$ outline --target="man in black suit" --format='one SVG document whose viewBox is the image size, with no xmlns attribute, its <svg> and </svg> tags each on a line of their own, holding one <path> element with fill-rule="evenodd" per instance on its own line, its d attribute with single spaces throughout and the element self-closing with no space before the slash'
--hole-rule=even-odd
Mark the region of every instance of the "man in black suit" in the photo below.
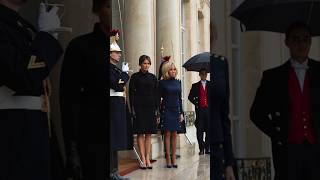
<svg viewBox="0 0 320 180">
<path fill-rule="evenodd" d="M 250 112 L 251 119 L 258 128 L 271 138 L 272 144 L 273 159 L 275 171 L 275 180 L 320 180 L 320 153 L 319 149 L 320 131 L 320 126 L 319 122 L 320 116 L 320 63 L 308 57 L 311 44 L 311 37 L 309 28 L 304 23 L 294 23 L 288 27 L 286 34 L 285 45 L 289 48 L 291 57 L 287 62 L 280 66 L 263 72 L 263 76 Z"/>
<path fill-rule="evenodd" d="M 231 122 L 229 116 L 229 99 L 230 95 L 229 91 L 229 81 L 228 62 L 224 57 L 213 54 L 210 61 L 210 76 L 209 91 L 210 89 L 209 98 L 209 119 L 210 135 L 210 179 L 215 180 L 235 180 L 234 172 L 233 171 L 234 162 L 231 131 Z"/>
<path fill-rule="evenodd" d="M 206 154 L 210 154 L 209 139 L 209 122 L 208 101 L 208 85 L 209 81 L 205 79 L 207 79 L 207 73 L 206 69 L 202 69 L 199 71 L 199 75 L 201 79 L 199 82 L 193 84 L 188 97 L 191 103 L 195 105 L 196 117 L 195 126 L 197 129 L 197 138 L 199 146 L 199 151 L 200 149 L 199 155 L 203 155 L 204 153 L 204 149 Z M 203 141 L 203 135 L 205 132 L 205 141 Z"/>
</svg>

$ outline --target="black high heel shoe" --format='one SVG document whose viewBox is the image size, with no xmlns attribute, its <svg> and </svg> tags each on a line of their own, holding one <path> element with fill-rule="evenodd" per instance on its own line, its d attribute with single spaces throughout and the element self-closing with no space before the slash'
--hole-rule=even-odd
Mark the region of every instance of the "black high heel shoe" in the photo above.
<svg viewBox="0 0 320 180">
<path fill-rule="evenodd" d="M 153 169 L 153 168 L 150 163 L 149 166 L 147 163 L 146 168 L 149 169 Z"/>
<path fill-rule="evenodd" d="M 144 165 L 141 165 L 140 163 L 140 169 L 144 170 L 148 168 Z"/>
<path fill-rule="evenodd" d="M 174 168 L 177 168 L 179 166 L 176 164 L 172 164 L 173 169 Z M 171 162 L 173 162 L 173 157 L 171 157 Z"/>
<path fill-rule="evenodd" d="M 166 165 L 167 168 L 172 168 L 172 165 Z"/>
</svg>

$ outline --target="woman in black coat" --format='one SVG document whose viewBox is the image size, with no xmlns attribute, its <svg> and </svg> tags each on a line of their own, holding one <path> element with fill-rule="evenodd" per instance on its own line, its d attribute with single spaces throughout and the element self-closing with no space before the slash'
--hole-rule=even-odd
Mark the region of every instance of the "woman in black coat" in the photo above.
<svg viewBox="0 0 320 180">
<path fill-rule="evenodd" d="M 151 64 L 151 60 L 149 56 L 145 55 L 141 55 L 139 59 L 139 64 L 141 68 L 139 72 L 132 74 L 129 85 L 129 95 L 131 110 L 134 116 L 133 126 L 133 130 L 134 134 L 137 134 L 137 140 L 141 156 L 143 163 L 141 166 L 142 169 L 152 169 L 150 160 L 151 142 L 151 134 L 156 134 L 157 132 L 156 125 L 157 127 L 157 120 L 156 118 L 158 106 L 157 89 L 157 79 L 155 75 L 148 72 L 148 70 Z"/>
</svg>

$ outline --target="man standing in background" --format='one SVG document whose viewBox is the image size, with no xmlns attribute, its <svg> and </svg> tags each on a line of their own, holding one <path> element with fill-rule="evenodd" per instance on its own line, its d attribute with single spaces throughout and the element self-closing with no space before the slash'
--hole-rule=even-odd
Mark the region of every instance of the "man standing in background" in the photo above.
<svg viewBox="0 0 320 180">
<path fill-rule="evenodd" d="M 203 155 L 204 153 L 209 154 L 210 154 L 209 132 L 209 121 L 208 100 L 208 94 L 209 90 L 208 89 L 209 85 L 208 85 L 210 81 L 206 80 L 207 78 L 207 73 L 206 69 L 202 69 L 199 71 L 199 75 L 201 79 L 199 82 L 193 84 L 188 97 L 189 101 L 190 101 L 195 105 L 196 117 L 195 126 L 197 130 L 196 135 L 197 133 L 197 138 L 199 146 L 199 151 L 200 149 L 199 155 Z M 203 141 L 203 135 L 205 132 L 205 141 Z"/>
<path fill-rule="evenodd" d="M 271 138 L 272 146 L 273 160 L 275 171 L 275 180 L 320 180 L 320 172 L 320 153 L 319 149 L 320 135 L 320 63 L 312 59 L 308 56 L 311 45 L 311 35 L 309 27 L 303 23 L 297 22 L 290 25 L 287 29 L 285 36 L 285 45 L 289 48 L 291 57 L 287 62 L 280 66 L 264 71 L 260 86 L 257 90 L 253 104 L 250 111 L 250 117 L 254 124 L 262 131 Z"/>
</svg>

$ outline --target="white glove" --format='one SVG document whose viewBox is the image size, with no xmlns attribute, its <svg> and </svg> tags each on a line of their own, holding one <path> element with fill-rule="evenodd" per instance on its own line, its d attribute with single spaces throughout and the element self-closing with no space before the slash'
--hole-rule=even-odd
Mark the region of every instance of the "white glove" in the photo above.
<svg viewBox="0 0 320 180">
<path fill-rule="evenodd" d="M 122 71 L 128 73 L 129 72 L 129 68 L 128 63 L 124 62 L 122 64 Z"/>
<path fill-rule="evenodd" d="M 44 3 L 40 3 L 39 13 L 38 22 L 38 26 L 40 31 L 44 31 L 49 33 L 51 34 L 57 39 L 58 34 L 56 31 L 61 25 L 60 19 L 57 13 L 59 9 L 57 6 L 52 6 L 52 8 L 48 11 L 46 10 L 46 6 Z"/>
</svg>

